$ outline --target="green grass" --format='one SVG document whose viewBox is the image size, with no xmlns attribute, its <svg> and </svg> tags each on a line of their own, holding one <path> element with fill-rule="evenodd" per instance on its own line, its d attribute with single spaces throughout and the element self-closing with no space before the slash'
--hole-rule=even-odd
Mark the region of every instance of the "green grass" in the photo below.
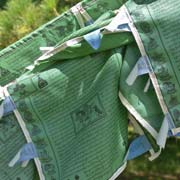
<svg viewBox="0 0 180 180">
<path fill-rule="evenodd" d="M 57 0 L 9 0 L 5 1 L 0 0 L 0 50 L 15 42 L 26 35 L 34 30 L 43 24 L 56 17 L 60 14 L 68 9 L 74 4 L 78 2 L 80 0 L 63 0 L 65 1 Z M 3 8 L 2 10 L 1 8 L 2 6 Z M 6 6 L 5 4 L 6 1 Z"/>
</svg>

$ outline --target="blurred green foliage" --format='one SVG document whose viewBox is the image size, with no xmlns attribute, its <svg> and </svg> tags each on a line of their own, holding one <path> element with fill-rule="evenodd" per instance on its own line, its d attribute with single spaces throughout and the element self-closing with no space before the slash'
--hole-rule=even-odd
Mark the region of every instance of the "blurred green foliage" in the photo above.
<svg viewBox="0 0 180 180">
<path fill-rule="evenodd" d="M 5 5 L 7 1 L 8 0 L 1 0 L 0 3 L 0 8 L 3 8 Z"/>
<path fill-rule="evenodd" d="M 27 34 L 31 32 L 35 29 L 39 27 L 41 25 L 47 22 L 53 18 L 57 16 L 78 2 L 80 0 L 63 0 L 65 1 L 59 0 L 0 0 L 0 7 L 3 8 L 0 12 L 0 49 L 1 49 L 16 41 Z"/>
</svg>

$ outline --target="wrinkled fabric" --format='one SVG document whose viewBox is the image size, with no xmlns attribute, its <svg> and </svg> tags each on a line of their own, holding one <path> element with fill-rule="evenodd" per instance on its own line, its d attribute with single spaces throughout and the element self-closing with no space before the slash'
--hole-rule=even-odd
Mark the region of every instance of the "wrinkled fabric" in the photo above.
<svg viewBox="0 0 180 180">
<path fill-rule="evenodd" d="M 3 179 L 13 178 L 28 179 L 67 180 L 101 180 L 114 179 L 120 175 L 126 165 L 126 161 L 146 152 L 150 152 L 149 159 L 152 160 L 158 157 L 165 145 L 168 134 L 174 135 L 178 134 L 179 120 L 179 107 L 178 102 L 179 98 L 178 73 L 179 69 L 178 52 L 179 38 L 177 38 L 179 27 L 179 11 L 168 11 L 174 7 L 178 9 L 179 5 L 175 0 L 158 0 L 150 1 L 130 0 L 126 3 L 122 1 L 109 1 L 105 0 L 89 1 L 82 1 L 82 6 L 92 18 L 91 23 L 82 27 L 78 23 L 77 17 L 70 10 L 59 17 L 53 20 L 19 41 L 0 52 L 0 85 L 6 87 L 1 96 L 10 96 L 15 106 L 0 121 L 0 144 L 1 148 L 0 161 L 0 167 L 5 167 L 26 143 L 33 143 L 38 155 L 37 159 L 29 162 L 26 168 L 21 168 L 18 164 L 13 167 L 3 168 L 1 175 Z M 144 64 L 139 64 L 136 68 L 137 73 L 132 84 L 128 84 L 127 81 L 139 59 L 146 60 L 149 69 L 145 69 Z M 128 139 L 128 128 L 129 120 L 134 127 L 138 138 L 133 141 Z M 117 21 L 117 28 L 109 32 L 107 27 L 116 17 L 126 17 Z M 143 148 L 143 140 L 138 144 L 142 137 L 147 146 Z M 132 152 L 131 158 L 127 158 L 127 152 Z M 43 47 L 48 50 L 42 52 Z M 166 18 L 170 18 L 167 24 Z M 158 9 L 163 8 L 163 12 Z M 7 107 L 3 107 L 5 112 Z"/>
</svg>

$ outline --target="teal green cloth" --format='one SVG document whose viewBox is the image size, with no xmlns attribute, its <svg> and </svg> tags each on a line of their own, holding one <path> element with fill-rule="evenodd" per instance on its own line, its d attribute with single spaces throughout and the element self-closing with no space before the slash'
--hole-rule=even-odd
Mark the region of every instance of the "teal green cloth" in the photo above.
<svg viewBox="0 0 180 180">
<path fill-rule="evenodd" d="M 128 1 L 127 5 L 126 5 L 136 27 L 145 48 L 145 50 L 148 56 L 157 80 L 159 85 L 157 89 L 155 86 L 156 91 L 160 91 L 162 95 L 158 95 L 158 98 L 163 100 L 161 102 L 166 109 L 168 110 L 164 113 L 170 113 L 172 118 L 174 121 L 175 127 L 179 127 L 179 91 L 180 91 L 179 86 L 179 44 L 180 42 L 178 37 L 180 25 L 176 22 L 179 22 L 179 3 L 175 0 L 167 1 L 163 0 L 149 1 L 145 2 L 136 0 L 138 1 Z M 147 6 L 145 4 L 148 2 Z"/>
<path fill-rule="evenodd" d="M 127 134 L 127 111 L 120 102 L 118 97 L 120 72 L 122 63 L 121 49 L 112 50 L 81 58 L 65 61 L 52 66 L 49 70 L 44 71 L 40 73 L 17 79 L 13 85 L 9 86 L 8 90 L 24 120 L 28 130 L 37 149 L 46 179 L 50 179 L 51 176 L 56 179 L 68 179 L 77 175 L 84 179 L 109 179 L 116 170 L 123 165 L 123 161 L 126 153 L 128 143 Z"/>
<path fill-rule="evenodd" d="M 161 0 L 152 1 L 130 0 L 122 7 L 126 10 L 119 9 L 125 1 L 117 0 L 110 1 L 104 0 L 91 1 L 87 0 L 82 2 L 82 6 L 92 18 L 94 23 L 81 28 L 76 18 L 70 10 L 0 52 L 0 86 L 7 85 L 7 89 L 16 107 L 16 111 L 0 119 L 0 144 L 1 148 L 0 161 L 1 172 L 0 179 L 21 179 L 26 180 L 39 179 L 40 168 L 45 179 L 50 180 L 111 180 L 116 178 L 126 165 L 126 158 L 130 142 L 128 138 L 128 130 L 129 118 L 136 131 L 144 138 L 150 142 L 148 146 L 153 159 L 158 155 L 158 150 L 164 147 L 168 132 L 173 128 L 174 132 L 178 132 L 179 122 L 179 88 L 178 81 L 179 63 L 178 48 L 180 40 L 177 36 L 179 29 L 179 3 L 174 0 L 169 1 Z M 36 148 L 38 154 L 39 166 L 36 161 L 30 161 L 26 168 L 21 168 L 19 163 L 10 168 L 8 164 L 27 141 L 32 141 Z M 138 61 L 142 57 L 148 61 L 149 65 L 148 73 L 138 76 L 133 84 L 128 84 L 127 80 Z M 93 49 L 87 41 L 94 31 L 99 33 L 97 37 L 101 47 Z M 110 32 L 105 28 L 120 15 L 122 16 L 116 21 L 117 25 L 115 32 Z M 176 126 L 170 127 L 164 118 L 168 113 Z M 39 47 L 54 49 L 44 56 Z M 119 25 L 133 32 L 118 29 Z M 171 19 L 166 23 L 166 17 Z M 89 41 L 95 43 L 94 39 Z M 157 154 L 153 154 L 153 149 Z M 0 113 L 2 108 L 1 104 Z"/>
</svg>

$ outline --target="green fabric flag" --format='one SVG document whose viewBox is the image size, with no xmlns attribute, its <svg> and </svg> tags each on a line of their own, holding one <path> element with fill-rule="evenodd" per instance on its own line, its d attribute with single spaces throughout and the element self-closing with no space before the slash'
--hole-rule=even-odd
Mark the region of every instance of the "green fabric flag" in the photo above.
<svg viewBox="0 0 180 180">
<path fill-rule="evenodd" d="M 81 29 L 76 18 L 73 14 L 71 10 L 70 10 L 49 22 L 30 34 L 18 41 L 6 48 L 0 52 L 0 84 L 4 86 L 5 85 L 17 78 L 24 72 L 25 67 L 31 65 L 38 58 L 43 54 L 40 50 L 40 47 L 52 47 L 56 45 L 62 41 L 73 33 L 77 32 L 76 35 L 79 36 L 79 30 Z M 106 19 L 109 19 L 115 15 L 113 11 L 121 6 L 122 2 L 121 0 L 116 1 L 116 0 L 111 1 L 105 0 L 98 0 L 96 1 L 86 0 L 82 2 L 83 9 L 87 11 L 94 21 L 102 22 Z M 103 14 L 108 14 L 101 18 L 99 17 Z"/>
<path fill-rule="evenodd" d="M 8 90 L 15 103 L 17 108 L 21 115 L 26 125 L 27 130 L 30 134 L 33 142 L 37 149 L 42 166 L 44 175 L 46 179 L 54 178 L 55 179 L 73 179 L 77 176 L 81 179 L 108 179 L 123 165 L 123 161 L 127 150 L 127 111 L 120 102 L 118 96 L 120 71 L 122 63 L 121 49 L 117 50 L 112 50 L 81 58 L 70 60 L 54 65 L 48 70 L 22 78 L 17 79 L 15 84 L 11 85 Z"/>
<path fill-rule="evenodd" d="M 112 48 L 123 46 L 134 41 L 131 33 L 105 34 L 102 38 L 102 45 L 98 51 L 94 51 L 90 45 L 84 40 L 77 46 L 71 46 L 44 62 L 38 63 L 32 71 L 25 71 L 25 67 L 32 65 L 35 60 L 42 55 L 39 49 L 41 47 L 47 47 L 58 46 L 70 39 L 85 35 L 90 32 L 103 27 L 109 23 L 115 14 L 113 10 L 118 9 L 121 3 L 116 1 L 110 3 L 105 1 L 98 1 L 94 3 L 86 0 L 83 4 L 86 9 L 86 2 L 88 12 L 96 23 L 78 30 L 79 27 L 75 28 L 78 24 L 75 20 L 74 16 L 68 12 L 32 33 L 18 42 L 12 45 L 1 52 L 1 66 L 3 74 L 1 74 L 1 85 L 5 85 L 17 78 L 12 84 L 8 85 L 8 91 L 17 108 L 14 112 L 15 116 L 13 114 L 3 117 L 0 123 L 6 122 L 8 117 L 12 119 L 13 122 L 17 122 L 18 132 L 13 133 L 16 146 L 12 151 L 12 144 L 5 143 L 5 147 L 10 150 L 6 152 L 6 157 L 3 153 L 2 155 L 6 161 L 2 161 L 2 167 L 8 166 L 8 164 L 25 143 L 25 139 L 29 142 L 33 142 L 36 148 L 38 154 L 35 163 L 41 179 L 101 179 L 109 179 L 118 176 L 124 161 L 128 146 L 127 111 L 120 102 L 118 97 L 120 72 L 122 63 L 122 48 L 114 49 Z M 16 173 L 20 179 L 33 179 L 38 178 L 36 174 L 35 165 L 31 161 L 26 168 L 21 168 L 19 164 L 4 170 L 4 174 L 9 174 L 8 177 L 3 176 L 4 179 L 13 178 Z M 65 20 L 71 23 L 69 34 L 62 33 L 62 37 L 58 34 L 63 23 L 67 29 L 67 23 L 64 23 Z M 25 138 L 23 137 L 21 130 L 24 132 Z M 100 12 L 95 9 L 100 7 Z M 21 140 L 17 135 L 19 132 Z M 26 73 L 18 78 L 22 73 Z M 2 136 L 6 133 L 2 131 Z M 102 12 L 105 13 L 100 17 Z"/>
<path fill-rule="evenodd" d="M 152 160 L 159 156 L 161 149 L 165 147 L 167 137 L 171 134 L 176 135 L 179 131 L 179 95 L 178 74 L 179 70 L 178 53 L 179 37 L 178 39 L 179 21 L 178 1 L 172 0 L 158 0 L 154 1 L 130 0 L 126 3 L 120 0 L 109 1 L 105 0 L 90 1 L 86 0 L 72 8 L 59 17 L 53 20 L 19 41 L 0 52 L 0 85 L 4 86 L 0 94 L 2 104 L 0 108 L 0 115 L 5 114 L 0 121 L 0 143 L 1 149 L 0 164 L 3 168 L 0 174 L 1 179 L 7 179 L 73 180 L 114 180 L 124 170 L 127 160 L 149 151 L 151 155 L 148 159 Z M 133 125 L 140 138 L 131 145 L 128 139 L 128 118 Z M 11 97 L 11 106 L 15 104 L 15 109 L 10 109 L 10 105 L 4 105 L 7 96 Z M 32 144 L 35 149 L 26 149 L 25 143 Z M 18 160 L 28 156 L 34 156 L 26 160 Z M 25 169 L 20 167 L 21 162 L 23 166 L 27 165 Z M 15 166 L 8 167 L 9 163 Z M 27 163 L 31 159 L 35 160 Z"/>
<path fill-rule="evenodd" d="M 142 56 L 147 56 L 148 62 L 151 67 L 153 71 L 149 74 L 163 112 L 165 117 L 170 121 L 169 124 L 171 130 L 174 135 L 179 132 L 179 75 L 178 77 L 179 69 L 179 59 L 178 52 L 179 54 L 178 45 L 180 44 L 178 36 L 179 26 L 178 22 L 179 20 L 179 6 L 178 2 L 174 0 L 170 1 L 161 0 L 151 1 L 138 1 L 128 1 L 126 4 L 130 25 L 139 48 Z M 164 133 L 167 134 L 167 132 Z"/>
</svg>

